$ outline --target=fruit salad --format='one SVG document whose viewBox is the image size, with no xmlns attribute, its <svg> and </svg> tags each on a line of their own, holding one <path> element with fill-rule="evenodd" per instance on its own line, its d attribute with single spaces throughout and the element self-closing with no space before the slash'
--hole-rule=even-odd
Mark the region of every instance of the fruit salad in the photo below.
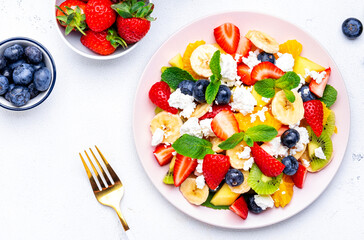
<svg viewBox="0 0 364 240">
<path fill-rule="evenodd" d="M 156 105 L 155 115 L 150 124 L 151 144 L 155 149 L 153 153 L 157 163 L 161 166 L 169 165 L 168 170 L 162 181 L 169 186 L 179 188 L 180 192 L 189 203 L 217 209 L 229 209 L 243 219 L 247 218 L 249 212 L 258 214 L 271 208 L 284 208 L 289 204 L 295 191 L 304 188 L 305 179 L 326 167 L 332 159 L 333 147 L 331 137 L 337 130 L 335 124 L 335 112 L 329 108 L 336 102 L 337 92 L 329 83 L 331 72 L 330 66 L 323 66 L 301 55 L 303 45 L 297 40 L 288 40 L 280 44 L 272 36 L 257 30 L 251 30 L 244 33 L 232 23 L 226 23 L 215 28 L 213 32 L 216 42 L 207 42 L 200 40 L 188 44 L 183 55 L 179 54 L 169 60 L 170 66 L 162 66 L 161 80 L 152 85 L 149 92 L 149 100 Z"/>
</svg>

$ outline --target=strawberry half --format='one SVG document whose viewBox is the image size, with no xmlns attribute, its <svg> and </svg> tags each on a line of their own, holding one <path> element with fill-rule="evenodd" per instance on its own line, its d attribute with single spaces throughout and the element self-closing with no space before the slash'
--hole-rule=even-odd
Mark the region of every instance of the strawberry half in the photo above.
<svg viewBox="0 0 364 240">
<path fill-rule="evenodd" d="M 230 137 L 235 133 L 238 133 L 239 131 L 238 123 L 232 111 L 228 110 L 222 110 L 214 117 L 211 123 L 211 127 L 216 136 L 223 140 L 225 140 Z"/>
<path fill-rule="evenodd" d="M 250 69 L 246 64 L 242 63 L 239 63 L 237 67 L 237 73 L 240 78 L 241 81 L 246 85 L 254 85 L 256 81 L 253 81 L 251 77 L 251 74 Z"/>
<path fill-rule="evenodd" d="M 175 151 L 171 145 L 161 144 L 159 144 L 155 149 L 153 153 L 160 166 L 163 166 L 167 164 L 172 160 L 173 156 L 173 154 Z"/>
<path fill-rule="evenodd" d="M 325 77 L 324 77 L 319 85 L 316 81 L 317 80 L 312 79 L 309 85 L 309 87 L 310 91 L 314 93 L 317 96 L 321 98 L 322 97 L 326 86 L 330 76 L 331 72 L 331 68 L 329 68 L 323 71 L 327 72 L 326 73 Z"/>
<path fill-rule="evenodd" d="M 317 137 L 321 137 L 320 136 L 323 130 L 323 114 L 324 116 L 323 110 L 323 106 L 320 100 L 311 100 L 303 103 L 304 109 L 304 116 L 307 122 L 310 126 Z"/>
<path fill-rule="evenodd" d="M 176 157 L 173 174 L 174 184 L 176 187 L 180 186 L 187 177 L 194 171 L 198 164 L 196 159 L 192 159 L 192 158 L 177 154 Z"/>
<path fill-rule="evenodd" d="M 210 189 L 215 190 L 219 185 L 224 178 L 230 167 L 230 163 L 229 156 L 222 155 L 218 154 L 207 154 L 204 158 L 203 164 L 202 166 L 206 184 L 208 185 Z"/>
<path fill-rule="evenodd" d="M 294 183 L 297 187 L 302 189 L 306 178 L 307 170 L 302 164 L 299 164 L 299 166 L 297 172 L 292 177 L 292 179 Z"/>
<path fill-rule="evenodd" d="M 252 69 L 251 76 L 252 80 L 254 83 L 261 80 L 270 78 L 275 79 L 277 79 L 283 76 L 284 74 L 284 72 L 272 63 L 270 62 L 261 62 Z"/>
<path fill-rule="evenodd" d="M 242 60 L 242 57 L 248 57 L 250 51 L 252 46 L 252 42 L 248 39 L 245 37 L 241 37 L 239 41 L 239 43 L 236 52 L 234 56 L 234 60 L 235 58 L 239 64 Z M 237 59 L 237 55 L 239 55 L 239 59 Z"/>
<path fill-rule="evenodd" d="M 213 105 L 212 108 L 212 112 L 208 112 L 198 119 L 201 120 L 209 118 L 214 118 L 217 114 L 223 110 L 229 110 L 229 111 L 231 110 L 231 106 L 227 104 L 225 105 Z"/>
<path fill-rule="evenodd" d="M 171 92 L 170 88 L 166 82 L 161 81 L 156 83 L 151 87 L 151 88 L 149 92 L 149 97 L 152 102 L 160 108 L 173 114 L 177 114 L 179 110 L 175 108 L 170 106 L 168 102 Z"/>
<path fill-rule="evenodd" d="M 214 29 L 214 33 L 215 39 L 218 44 L 226 53 L 233 54 L 236 52 L 239 43 L 240 37 L 240 31 L 238 27 L 231 23 L 225 23 Z"/>
<path fill-rule="evenodd" d="M 248 207 L 243 196 L 241 196 L 228 208 L 235 213 L 243 219 L 245 220 L 247 218 L 248 214 Z"/>
<path fill-rule="evenodd" d="M 269 177 L 275 177 L 279 175 L 284 171 L 285 165 L 280 162 L 276 159 L 270 155 L 262 148 L 256 143 L 255 142 L 252 148 L 251 146 L 251 152 L 255 162 L 264 175 L 268 176 Z"/>
</svg>

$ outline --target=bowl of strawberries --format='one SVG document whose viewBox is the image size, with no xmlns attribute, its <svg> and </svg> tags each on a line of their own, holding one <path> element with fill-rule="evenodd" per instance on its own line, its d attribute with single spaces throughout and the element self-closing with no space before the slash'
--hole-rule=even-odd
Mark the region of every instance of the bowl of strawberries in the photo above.
<svg viewBox="0 0 364 240">
<path fill-rule="evenodd" d="M 150 1 L 134 0 L 55 0 L 55 19 L 58 31 L 62 39 L 72 50 L 81 55 L 88 58 L 100 60 L 114 59 L 122 56 L 133 50 L 139 42 L 150 31 L 151 22 L 155 20 L 151 15 L 155 5 Z"/>
</svg>

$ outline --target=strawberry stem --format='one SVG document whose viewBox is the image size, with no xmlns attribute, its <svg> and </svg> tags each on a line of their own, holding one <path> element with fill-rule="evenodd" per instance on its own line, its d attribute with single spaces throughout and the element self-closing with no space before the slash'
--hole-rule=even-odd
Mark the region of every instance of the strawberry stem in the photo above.
<svg viewBox="0 0 364 240">
<path fill-rule="evenodd" d="M 131 0 L 127 0 L 116 4 L 114 4 L 111 6 L 121 17 L 126 18 L 134 18 L 132 17 L 139 18 L 143 18 L 149 21 L 153 21 L 156 19 L 150 16 L 154 9 L 154 4 L 152 3 L 148 3 L 148 5 L 145 1 Z"/>
</svg>

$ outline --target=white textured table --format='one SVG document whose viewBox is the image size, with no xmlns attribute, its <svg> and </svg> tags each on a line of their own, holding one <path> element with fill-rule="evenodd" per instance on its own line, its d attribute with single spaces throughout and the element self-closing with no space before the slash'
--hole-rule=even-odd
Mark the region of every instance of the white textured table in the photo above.
<svg viewBox="0 0 364 240">
<path fill-rule="evenodd" d="M 364 2 L 356 0 L 330 1 L 307 0 L 303 1 L 283 0 L 278 1 L 264 0 L 259 1 L 217 0 L 157 0 L 154 15 L 159 19 L 153 24 L 150 32 L 140 45 L 128 56 L 116 60 L 103 62 L 88 60 L 69 50 L 59 37 L 53 22 L 52 0 L 0 0 L 0 40 L 15 36 L 27 36 L 38 40 L 50 50 L 57 64 L 57 82 L 52 94 L 43 104 L 32 110 L 24 112 L 12 112 L 0 109 L 0 239 L 8 240 L 25 239 L 47 240 L 69 239 L 88 240 L 125 238 L 119 221 L 112 209 L 100 205 L 94 198 L 83 168 L 77 154 L 81 150 L 93 145 L 98 144 L 126 186 L 125 196 L 122 202 L 122 210 L 137 239 L 293 239 L 349 239 L 363 239 L 364 202 L 364 147 L 363 108 L 364 44 L 364 35 L 354 41 L 347 40 L 341 33 L 341 23 L 348 17 L 358 17 L 364 22 Z M 160 195 L 145 175 L 135 151 L 132 132 L 132 117 L 134 94 L 141 74 L 150 57 L 169 36 L 187 23 L 206 15 L 227 10 L 246 10 L 259 11 L 281 17 L 303 28 L 312 34 L 327 48 L 338 65 L 347 85 L 351 104 L 352 121 L 351 135 L 345 158 L 336 176 L 322 196 L 303 212 L 281 223 L 266 228 L 247 231 L 235 231 L 216 228 L 199 222 L 178 211 Z"/>
</svg>

